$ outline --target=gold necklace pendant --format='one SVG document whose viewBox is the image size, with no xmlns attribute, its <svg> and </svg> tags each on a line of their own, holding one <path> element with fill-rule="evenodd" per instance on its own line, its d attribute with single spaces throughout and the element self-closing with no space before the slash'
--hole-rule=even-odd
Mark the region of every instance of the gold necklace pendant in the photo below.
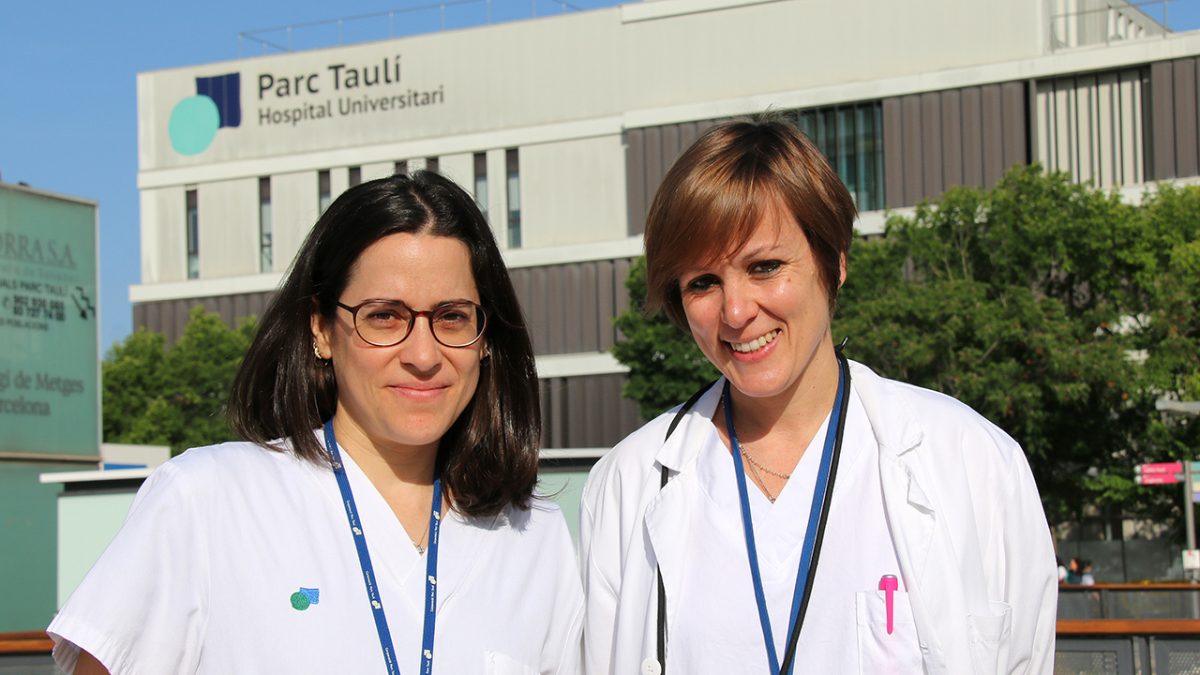
<svg viewBox="0 0 1200 675">
<path fill-rule="evenodd" d="M 786 480 L 790 479 L 792 472 L 779 472 L 771 469 L 760 464 L 750 455 L 748 446 L 741 444 L 741 451 L 751 465 L 761 470 L 766 473 Z"/>
</svg>

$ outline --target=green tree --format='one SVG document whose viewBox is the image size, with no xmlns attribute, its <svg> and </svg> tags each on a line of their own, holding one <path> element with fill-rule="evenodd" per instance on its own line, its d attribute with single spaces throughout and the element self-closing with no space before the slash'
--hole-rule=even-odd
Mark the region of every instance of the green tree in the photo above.
<svg viewBox="0 0 1200 675">
<path fill-rule="evenodd" d="M 646 285 L 646 271 L 644 258 L 639 258 L 631 268 L 625 284 L 630 294 L 630 307 L 614 320 L 623 337 L 613 347 L 613 353 L 620 362 L 630 367 L 630 372 L 623 389 L 624 396 L 638 402 L 642 417 L 647 420 L 684 401 L 700 387 L 716 378 L 719 374 L 698 349 L 691 337 L 678 329 L 661 312 L 651 317 L 645 313 Z"/>
<path fill-rule="evenodd" d="M 966 403 L 1013 435 L 1027 452 L 1052 521 L 1073 517 L 1084 503 L 1129 501 L 1138 490 L 1132 481 L 1132 456 L 1141 413 L 1129 401 L 1139 386 L 1137 369 L 1127 356 L 1131 339 L 1116 329 L 1123 312 L 1116 290 L 1127 271 L 1114 264 L 1122 243 L 1116 235 L 1135 212 L 1113 196 L 1072 183 L 1064 174 L 1044 175 L 1036 166 L 1013 170 L 991 191 L 964 188 L 948 191 L 938 204 L 922 204 L 910 218 L 891 218 L 884 238 L 855 242 L 834 331 L 853 336 L 849 353 L 886 376 L 944 392 Z"/>
<path fill-rule="evenodd" d="M 168 347 L 160 334 L 140 330 L 113 348 L 102 364 L 104 383 L 104 438 L 108 442 L 170 445 L 175 454 L 187 448 L 230 440 L 231 436 L 225 420 L 224 406 L 233 378 L 254 334 L 256 323 L 249 319 L 232 330 L 216 315 L 197 305 L 192 311 L 183 335 L 175 345 Z"/>
<path fill-rule="evenodd" d="M 966 402 L 1014 436 L 1027 451 L 1052 522 L 1074 517 L 1085 504 L 1109 504 L 1133 513 L 1162 513 L 1175 496 L 1134 484 L 1133 467 L 1142 462 L 1186 457 L 1199 451 L 1198 423 L 1165 419 L 1153 410 L 1156 397 L 1194 398 L 1200 389 L 1200 319 L 1195 298 L 1200 297 L 1200 188 L 1164 188 L 1144 196 L 1140 205 L 1124 204 L 1118 196 L 1073 183 L 1065 174 L 1048 174 L 1034 166 L 1014 168 L 992 189 L 952 188 L 935 203 L 920 204 L 909 217 L 890 217 L 884 236 L 854 242 L 834 324 L 835 339 L 850 336 L 848 355 L 867 364 L 883 375 L 940 391 Z M 627 339 L 613 351 L 631 370 L 626 392 L 649 414 L 681 400 L 714 374 L 690 341 L 661 317 L 643 316 L 644 269 L 638 266 L 630 276 L 631 308 L 617 320 Z"/>
</svg>

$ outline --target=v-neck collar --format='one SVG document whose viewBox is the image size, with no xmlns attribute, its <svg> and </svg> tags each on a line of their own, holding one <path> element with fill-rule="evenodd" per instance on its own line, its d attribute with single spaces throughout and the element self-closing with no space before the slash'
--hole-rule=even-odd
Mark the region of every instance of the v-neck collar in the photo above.
<svg viewBox="0 0 1200 675">
<path fill-rule="evenodd" d="M 344 447 L 339 444 L 341 455 L 356 503 L 368 546 L 381 588 L 391 590 L 394 597 L 384 597 L 384 602 L 393 606 L 403 602 L 405 612 L 417 617 L 422 613 L 425 584 L 426 554 L 418 553 L 407 532 L 381 494 Z M 459 589 L 478 573 L 496 540 L 489 532 L 497 527 L 502 514 L 492 518 L 478 519 L 466 517 L 447 507 L 443 512 L 439 540 L 437 613 L 452 600 Z"/>
</svg>

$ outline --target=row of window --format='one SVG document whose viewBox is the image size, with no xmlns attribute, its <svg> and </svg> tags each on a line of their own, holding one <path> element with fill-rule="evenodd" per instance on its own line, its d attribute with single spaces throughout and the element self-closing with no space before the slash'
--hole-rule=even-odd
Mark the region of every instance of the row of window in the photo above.
<svg viewBox="0 0 1200 675">
<path fill-rule="evenodd" d="M 505 179 L 507 210 L 507 240 L 509 248 L 519 248 L 521 244 L 521 219 L 519 157 L 517 148 L 510 148 L 505 151 L 506 174 Z M 488 184 L 487 155 L 483 151 L 473 155 L 474 175 L 473 186 L 476 203 L 486 218 L 488 214 L 488 203 L 489 199 Z"/>
<path fill-rule="evenodd" d="M 506 168 L 507 214 L 508 218 L 507 239 L 509 248 L 521 247 L 521 222 L 519 156 L 517 148 L 505 150 Z M 270 177 L 260 177 L 258 183 L 259 206 L 258 221 L 259 271 L 264 273 L 273 271 L 274 267 Z M 187 279 L 199 278 L 199 214 L 197 189 L 185 190 L 186 265 Z M 474 158 L 474 189 L 476 202 L 486 217 L 488 210 L 488 197 L 486 153 L 475 153 Z M 318 210 L 323 214 L 333 201 L 330 170 L 318 170 L 317 178 Z M 352 187 L 362 183 L 361 166 L 350 166 L 348 170 L 348 185 Z M 439 170 L 438 157 L 425 158 L 425 170 L 435 172 Z M 407 174 L 410 162 L 401 160 L 394 163 L 395 174 Z"/>
</svg>

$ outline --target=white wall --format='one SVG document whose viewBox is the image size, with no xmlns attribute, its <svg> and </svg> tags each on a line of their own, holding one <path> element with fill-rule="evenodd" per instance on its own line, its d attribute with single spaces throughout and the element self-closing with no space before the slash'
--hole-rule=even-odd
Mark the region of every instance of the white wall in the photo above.
<svg viewBox="0 0 1200 675">
<path fill-rule="evenodd" d="M 259 273 L 258 218 L 258 178 L 208 183 L 197 187 L 199 227 L 199 260 L 201 277 L 235 276 Z"/>
<path fill-rule="evenodd" d="M 625 151 L 619 135 L 520 147 L 520 174 L 522 198 L 523 249 L 589 243 L 619 239 L 626 237 Z"/>
<path fill-rule="evenodd" d="M 141 280 L 143 284 L 186 280 L 186 233 L 185 229 L 186 201 L 185 188 L 180 186 L 152 189 L 145 189 L 140 192 L 140 204 L 141 216 L 140 227 L 142 266 Z"/>
<path fill-rule="evenodd" d="M 272 176 L 272 211 L 274 270 L 282 272 L 288 268 L 300 245 L 320 215 L 318 211 L 318 177 L 316 171 L 303 171 Z"/>
</svg>

